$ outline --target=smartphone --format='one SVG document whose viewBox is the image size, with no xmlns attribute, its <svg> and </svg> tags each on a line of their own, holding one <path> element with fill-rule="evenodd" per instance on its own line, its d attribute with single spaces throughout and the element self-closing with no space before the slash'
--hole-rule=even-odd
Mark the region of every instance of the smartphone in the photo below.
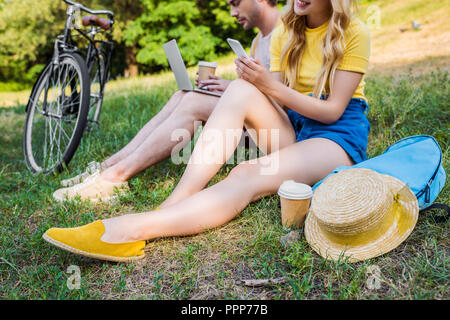
<svg viewBox="0 0 450 320">
<path fill-rule="evenodd" d="M 251 59 L 247 54 L 242 46 L 238 40 L 227 38 L 227 41 L 230 46 L 234 52 L 238 57 L 244 57 L 248 59 Z"/>
</svg>

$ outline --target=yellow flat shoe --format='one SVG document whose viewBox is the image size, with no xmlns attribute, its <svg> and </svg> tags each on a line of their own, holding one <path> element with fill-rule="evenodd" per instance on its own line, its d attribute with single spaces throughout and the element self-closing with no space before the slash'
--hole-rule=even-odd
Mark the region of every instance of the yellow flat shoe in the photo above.
<svg viewBox="0 0 450 320">
<path fill-rule="evenodd" d="M 44 232 L 43 239 L 55 246 L 75 254 L 97 259 L 118 262 L 129 262 L 141 259 L 145 257 L 144 249 L 145 245 L 145 241 L 138 241 L 123 243 L 111 243 L 103 242 L 101 238 L 105 231 L 104 223 L 100 220 L 94 222 L 80 227 L 72 228 L 52 228 Z"/>
</svg>

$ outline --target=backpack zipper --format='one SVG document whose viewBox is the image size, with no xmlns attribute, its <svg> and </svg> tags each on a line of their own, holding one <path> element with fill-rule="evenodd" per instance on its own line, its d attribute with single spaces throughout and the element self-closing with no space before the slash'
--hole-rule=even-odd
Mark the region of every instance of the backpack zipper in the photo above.
<svg viewBox="0 0 450 320">
<path fill-rule="evenodd" d="M 429 180 L 424 188 L 416 193 L 416 197 L 417 199 L 423 195 L 425 192 L 425 203 L 429 203 L 430 201 L 431 185 L 433 182 L 440 168 L 442 160 L 442 150 L 441 150 L 439 145 L 435 139 L 434 137 L 427 135 L 417 135 L 415 136 L 407 137 L 398 141 L 396 144 L 404 140 L 413 138 L 418 137 L 423 137 L 432 138 L 432 139 L 441 151 L 440 153 L 440 157 L 439 162 L 435 171 Z M 383 153 L 385 153 L 393 146 L 391 146 Z"/>
</svg>

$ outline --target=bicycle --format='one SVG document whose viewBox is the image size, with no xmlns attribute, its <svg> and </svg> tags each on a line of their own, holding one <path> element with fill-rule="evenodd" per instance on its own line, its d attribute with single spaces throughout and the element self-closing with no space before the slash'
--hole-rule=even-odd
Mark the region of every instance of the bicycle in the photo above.
<svg viewBox="0 0 450 320">
<path fill-rule="evenodd" d="M 44 173 L 61 172 L 64 166 L 68 165 L 80 143 L 84 130 L 91 131 L 95 126 L 99 127 L 99 118 L 102 106 L 105 85 L 109 78 L 109 69 L 113 45 L 110 40 L 112 27 L 114 23 L 114 12 L 107 10 L 93 10 L 85 7 L 79 3 L 68 0 L 62 0 L 69 5 L 66 12 L 67 16 L 63 33 L 55 39 L 53 56 L 50 61 L 44 68 L 33 87 L 26 108 L 26 117 L 23 138 L 23 148 L 24 156 L 27 167 L 33 174 Z M 73 42 L 73 37 L 82 35 L 88 42 L 87 49 L 84 53 Z M 105 34 L 107 40 L 95 40 L 96 34 Z M 90 26 L 88 32 L 81 31 L 81 24 L 86 27 Z M 81 17 L 81 11 L 92 15 Z M 98 15 L 106 15 L 109 19 L 97 17 Z M 72 36 L 72 29 L 78 32 Z"/>
</svg>

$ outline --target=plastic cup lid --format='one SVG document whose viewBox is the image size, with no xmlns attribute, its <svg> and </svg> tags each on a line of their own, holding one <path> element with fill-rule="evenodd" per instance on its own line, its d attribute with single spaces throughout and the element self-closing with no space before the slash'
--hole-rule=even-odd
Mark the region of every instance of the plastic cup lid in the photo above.
<svg viewBox="0 0 450 320">
<path fill-rule="evenodd" d="M 278 193 L 278 195 L 284 198 L 288 199 L 299 200 L 311 198 L 313 194 L 312 189 L 309 185 L 301 183 L 298 183 L 292 180 L 288 180 L 283 182 L 279 188 Z"/>
<path fill-rule="evenodd" d="M 198 66 L 202 66 L 206 67 L 217 68 L 217 62 L 213 62 L 199 61 L 198 64 Z"/>
</svg>

